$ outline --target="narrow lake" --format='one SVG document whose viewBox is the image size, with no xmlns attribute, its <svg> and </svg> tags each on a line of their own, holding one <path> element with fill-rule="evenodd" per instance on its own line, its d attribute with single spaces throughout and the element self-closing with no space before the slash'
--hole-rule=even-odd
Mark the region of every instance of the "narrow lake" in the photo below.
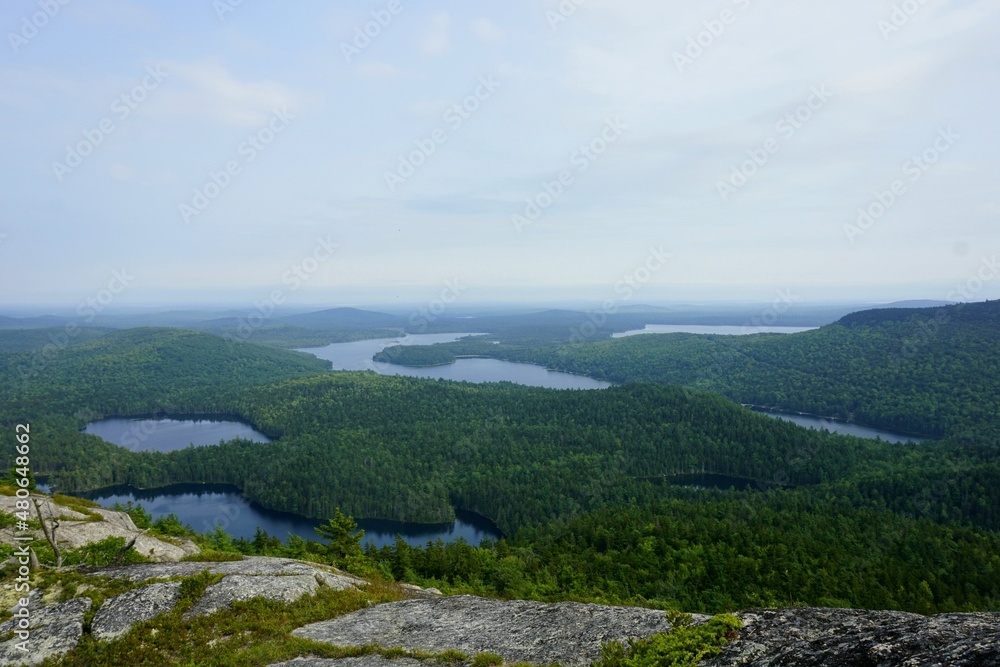
<svg viewBox="0 0 1000 667">
<path fill-rule="evenodd" d="M 157 489 L 139 490 L 126 486 L 110 487 L 80 495 L 109 508 L 115 503 L 139 503 L 156 519 L 172 513 L 199 532 L 210 532 L 218 525 L 235 537 L 252 539 L 258 526 L 272 536 L 286 541 L 289 533 L 311 540 L 319 539 L 313 528 L 325 522 L 290 513 L 267 509 L 242 497 L 237 488 L 227 485 L 205 484 L 181 484 Z M 503 536 L 491 521 L 473 513 L 456 511 L 458 519 L 450 524 L 422 524 L 377 520 L 358 520 L 359 528 L 365 530 L 364 543 L 372 542 L 378 547 L 394 544 L 397 533 L 408 543 L 415 546 L 439 539 L 451 543 L 461 538 L 476 546 L 484 539 L 498 539 Z"/>
<path fill-rule="evenodd" d="M 804 427 L 829 431 L 835 433 L 867 438 L 880 438 L 884 441 L 897 444 L 901 444 L 910 442 L 917 443 L 923 442 L 925 438 L 885 430 L 857 424 L 818 417 L 817 416 L 778 412 L 763 409 L 753 408 L 754 411 L 775 418 L 792 422 Z"/>
<path fill-rule="evenodd" d="M 612 338 L 621 338 L 635 335 L 673 333 L 712 334 L 727 335 L 748 335 L 764 333 L 790 334 L 813 330 L 818 327 L 746 326 L 706 325 L 663 325 L 654 324 L 646 326 L 642 329 L 623 332 L 612 334 Z"/>
<path fill-rule="evenodd" d="M 508 381 L 523 385 L 559 389 L 591 390 L 611 387 L 611 383 L 584 376 L 548 370 L 540 366 L 492 359 L 466 358 L 457 359 L 455 363 L 425 368 L 415 368 L 373 361 L 372 357 L 385 348 L 396 345 L 428 345 L 455 341 L 472 334 L 417 334 L 396 338 L 380 339 L 333 344 L 320 348 L 307 348 L 299 350 L 332 362 L 334 370 L 346 370 L 350 371 L 371 370 L 383 375 L 397 375 L 478 383 Z"/>
<path fill-rule="evenodd" d="M 196 446 L 215 445 L 222 441 L 241 438 L 257 442 L 271 442 L 268 438 L 245 423 L 217 418 L 175 416 L 171 417 L 127 418 L 110 418 L 88 423 L 83 432 L 100 437 L 107 441 L 134 451 L 152 451 L 167 452 L 182 449 L 192 444 Z"/>
</svg>

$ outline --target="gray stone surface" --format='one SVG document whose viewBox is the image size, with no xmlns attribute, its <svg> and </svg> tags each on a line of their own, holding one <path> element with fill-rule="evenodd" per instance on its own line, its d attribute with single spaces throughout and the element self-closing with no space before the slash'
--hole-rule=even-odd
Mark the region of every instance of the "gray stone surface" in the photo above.
<svg viewBox="0 0 1000 667">
<path fill-rule="evenodd" d="M 230 606 L 235 602 L 261 597 L 286 603 L 294 602 L 303 596 L 315 594 L 319 587 L 316 575 L 311 574 L 279 576 L 234 574 L 225 577 L 219 582 L 208 587 L 203 595 L 185 616 L 187 618 L 210 614 Z"/>
<path fill-rule="evenodd" d="M 371 655 L 362 657 L 338 659 L 330 659 L 311 657 L 300 657 L 287 662 L 273 663 L 267 667 L 427 667 L 427 665 L 436 665 L 440 663 L 425 663 L 409 658 L 388 659 L 380 655 Z"/>
<path fill-rule="evenodd" d="M 111 640 L 126 634 L 134 625 L 144 622 L 173 609 L 180 598 L 180 582 L 156 583 L 133 590 L 106 600 L 94 617 L 92 623 L 92 632 L 96 639 Z"/>
<path fill-rule="evenodd" d="M 339 646 L 360 646 L 374 643 L 386 648 L 397 647 L 435 652 L 454 649 L 470 654 L 493 652 L 510 661 L 526 661 L 534 663 L 558 662 L 563 665 L 587 665 L 599 656 L 601 642 L 638 637 L 669 631 L 671 626 L 663 612 L 645 609 L 571 603 L 547 604 L 523 601 L 501 601 L 468 596 L 411 600 L 374 606 L 342 617 L 305 626 L 294 631 L 295 636 Z"/>
<path fill-rule="evenodd" d="M 92 573 L 115 578 L 124 578 L 137 582 L 158 578 L 167 578 L 175 576 L 190 576 L 205 571 L 217 574 L 229 575 L 234 574 L 257 576 L 273 576 L 306 575 L 319 577 L 325 585 L 340 590 L 366 585 L 366 581 L 324 566 L 306 563 L 291 559 L 264 557 L 248 557 L 240 561 L 211 562 L 149 563 L 110 568 L 103 568 Z"/>
<path fill-rule="evenodd" d="M 76 647 L 83 632 L 83 616 L 91 608 L 91 601 L 86 598 L 77 598 L 64 603 L 40 607 L 30 605 L 29 635 L 26 652 L 19 650 L 16 645 L 23 641 L 18 635 L 0 644 L 0 665 L 35 665 L 50 657 L 62 655 Z M 15 630 L 17 619 L 12 619 L 0 624 L 0 634 L 6 634 Z"/>
<path fill-rule="evenodd" d="M 746 612 L 739 615 L 745 626 L 739 637 L 718 656 L 703 663 L 702 667 L 876 667 L 1000 667 L 1000 613 L 950 614 L 926 617 L 909 613 L 831 609 L 798 608 Z"/>
<path fill-rule="evenodd" d="M 92 508 L 92 512 L 103 517 L 103 521 L 90 521 L 86 515 L 55 503 L 50 496 L 42 494 L 32 494 L 31 499 L 38 502 L 43 516 L 60 518 L 57 539 L 63 549 L 74 549 L 110 537 L 121 537 L 129 541 L 136 539 L 134 547 L 138 552 L 155 561 L 177 561 L 186 556 L 198 553 L 200 549 L 191 540 L 177 539 L 176 544 L 150 536 L 137 528 L 127 513 L 101 508 Z M 0 495 L 0 510 L 9 513 L 16 511 L 16 497 Z M 0 533 L 0 542 L 14 545 L 12 532 L 4 531 Z M 30 531 L 39 540 L 46 540 L 41 530 Z M 36 509 L 32 505 L 30 512 L 32 518 L 37 519 Z"/>
</svg>

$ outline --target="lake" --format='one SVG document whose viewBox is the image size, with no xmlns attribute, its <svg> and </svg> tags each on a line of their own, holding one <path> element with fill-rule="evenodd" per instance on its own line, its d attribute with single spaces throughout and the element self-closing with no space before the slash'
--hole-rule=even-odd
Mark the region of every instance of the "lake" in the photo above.
<svg viewBox="0 0 1000 667">
<path fill-rule="evenodd" d="M 240 438 L 257 442 L 270 442 L 269 438 L 244 422 L 199 416 L 187 418 L 183 415 L 172 417 L 127 418 L 110 418 L 88 423 L 83 432 L 100 437 L 107 441 L 134 451 L 152 451 L 167 452 L 182 449 L 191 444 L 196 446 L 215 445 L 222 441 Z"/>
<path fill-rule="evenodd" d="M 923 442 L 925 438 L 885 430 L 848 422 L 841 421 L 810 415 L 780 412 L 757 408 L 751 408 L 756 412 L 775 418 L 791 422 L 809 428 L 829 431 L 835 433 L 867 438 L 881 438 L 881 440 L 896 444 L 900 444 L 909 442 L 918 443 Z"/>
<path fill-rule="evenodd" d="M 418 334 L 395 338 L 379 339 L 332 344 L 321 348 L 307 348 L 299 350 L 332 362 L 334 370 L 358 371 L 371 370 L 383 375 L 397 375 L 478 383 L 509 381 L 521 385 L 560 389 L 590 390 L 611 387 L 611 383 L 580 375 L 548 370 L 541 366 L 536 365 L 481 358 L 459 358 L 454 363 L 425 368 L 416 368 L 374 361 L 372 357 L 385 348 L 396 345 L 410 346 L 452 342 L 473 334 Z"/>
<path fill-rule="evenodd" d="M 231 536 L 252 539 L 258 526 L 272 536 L 286 540 L 289 533 L 317 541 L 318 537 L 313 528 L 325 522 L 286 512 L 270 510 L 243 498 L 236 487 L 216 484 L 180 484 L 158 489 L 138 490 L 128 486 L 117 486 L 78 495 L 91 499 L 108 508 L 117 502 L 123 505 L 130 501 L 138 503 L 156 519 L 172 513 L 199 532 L 210 532 L 219 524 Z M 441 538 L 445 542 L 455 542 L 459 537 L 476 546 L 484 539 L 498 539 L 503 536 L 493 523 L 478 514 L 457 510 L 457 520 L 450 524 L 419 524 L 379 520 L 358 520 L 359 528 L 365 530 L 364 543 L 372 542 L 378 547 L 394 544 L 397 533 L 409 544 L 416 546 Z"/>
<path fill-rule="evenodd" d="M 612 338 L 621 338 L 635 335 L 673 333 L 709 334 L 728 335 L 748 335 L 764 333 L 791 334 L 817 329 L 813 327 L 749 326 L 703 325 L 647 325 L 642 329 L 623 332 L 612 334 Z"/>
</svg>

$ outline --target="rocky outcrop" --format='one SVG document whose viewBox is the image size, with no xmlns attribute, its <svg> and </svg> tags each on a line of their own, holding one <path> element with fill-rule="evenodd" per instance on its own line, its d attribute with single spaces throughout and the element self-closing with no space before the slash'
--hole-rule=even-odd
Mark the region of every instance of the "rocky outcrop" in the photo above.
<svg viewBox="0 0 1000 667">
<path fill-rule="evenodd" d="M 289 661 L 278 663 L 274 663 L 268 667 L 427 667 L 427 663 L 410 658 L 389 659 L 376 654 L 355 658 L 329 659 L 310 657 L 302 657 Z"/>
<path fill-rule="evenodd" d="M 428 667 L 428 663 L 410 658 L 389 659 L 377 654 L 354 658 L 328 659 L 312 657 L 302 657 L 289 661 L 278 663 L 274 663 L 268 667 Z"/>
<path fill-rule="evenodd" d="M 293 631 L 291 635 L 343 648 L 375 645 L 384 649 L 400 648 L 432 655 L 455 649 L 471 657 L 481 653 L 496 653 L 508 662 L 523 661 L 534 664 L 586 665 L 599 656 L 602 643 L 668 632 L 672 629 L 666 613 L 647 609 L 586 604 L 494 600 L 470 596 L 444 597 L 413 586 L 401 586 L 398 592 L 405 600 L 370 606 L 350 614 L 306 625 Z M 700 663 L 702 667 L 1000 667 L 1000 613 L 950 614 L 928 617 L 908 613 L 835 609 L 796 608 L 780 610 L 754 610 L 739 614 L 744 626 L 737 637 L 718 656 Z M 341 590 L 365 590 L 369 583 L 329 567 L 289 559 L 260 557 L 230 562 L 145 563 L 111 568 L 80 569 L 85 581 L 75 588 L 81 596 L 93 588 L 120 591 L 124 580 L 136 588 L 107 598 L 95 612 L 89 628 L 95 639 L 109 641 L 122 636 L 138 624 L 175 610 L 181 602 L 182 579 L 206 572 L 219 576 L 187 612 L 188 619 L 213 613 L 244 599 L 263 598 L 289 603 L 315 593 L 325 586 Z M 0 665 L 35 664 L 73 649 L 87 630 L 83 621 L 92 604 L 86 596 L 55 604 L 66 588 L 32 592 L 28 606 L 29 652 L 18 650 L 19 615 L 0 624 Z M 418 667 L 433 663 L 407 658 L 388 660 L 375 652 L 368 656 L 336 660 L 306 656 L 276 664 L 272 667 Z M 695 623 L 707 621 L 707 616 L 694 616 Z M 119 581 L 110 587 L 106 578 Z"/>
<path fill-rule="evenodd" d="M 114 597 L 105 601 L 94 617 L 92 623 L 92 633 L 97 639 L 112 640 L 127 633 L 133 626 L 170 611 L 175 607 L 180 597 L 180 582 L 163 582 L 149 585 Z"/>
<path fill-rule="evenodd" d="M 288 603 L 293 602 L 306 595 L 314 595 L 320 586 L 316 576 L 307 574 L 299 575 L 269 576 L 232 574 L 225 577 L 218 583 L 208 587 L 203 596 L 184 617 L 189 618 L 211 614 L 221 609 L 229 607 L 235 602 L 249 600 L 255 598 L 263 598 Z"/>
<path fill-rule="evenodd" d="M 31 518 L 37 521 L 37 511 L 33 505 L 36 501 L 43 517 L 59 519 L 59 524 L 56 536 L 58 544 L 64 551 L 78 548 L 109 537 L 122 537 L 128 542 L 135 538 L 134 550 L 153 561 L 160 562 L 178 561 L 187 556 L 197 554 L 200 550 L 192 541 L 179 538 L 169 541 L 151 536 L 138 529 L 127 513 L 101 508 L 88 508 L 86 514 L 58 504 L 49 496 L 42 494 L 32 494 Z M 15 496 L 0 496 L 0 511 L 12 514 L 17 510 Z M 0 541 L 13 545 L 13 532 L 1 531 Z M 20 531 L 20 534 L 32 533 L 36 540 L 46 540 L 42 530 Z"/>
<path fill-rule="evenodd" d="M 663 612 L 645 609 L 573 603 L 548 604 L 524 601 L 502 601 L 469 596 L 457 596 L 425 600 L 410 600 L 375 606 L 342 617 L 308 625 L 293 632 L 294 636 L 343 647 L 377 644 L 381 646 L 435 652 L 453 649 L 469 654 L 488 652 L 498 654 L 509 662 L 524 661 L 538 664 L 587 665 L 599 656 L 602 642 L 647 636 L 670 631 L 671 625 Z"/>
<path fill-rule="evenodd" d="M 839 667 L 997 667 L 1000 663 L 1000 613 L 966 614 L 949 614 L 927 617 L 909 613 L 831 609 L 800 608 L 780 610 L 753 611 L 739 614 L 744 626 L 738 639 L 725 648 L 722 654 L 703 663 L 703 667 L 815 667 L 835 665 Z"/>
<path fill-rule="evenodd" d="M 159 580 L 184 578 L 207 572 L 223 576 L 220 581 L 209 586 L 185 617 L 191 617 L 210 614 L 230 606 L 235 602 L 260 597 L 288 603 L 316 593 L 321 585 L 340 590 L 354 589 L 368 584 L 363 580 L 343 573 L 333 568 L 290 559 L 259 557 L 251 557 L 240 561 L 211 562 L 146 563 L 108 568 L 90 568 L 78 570 L 85 575 L 127 580 L 142 585 L 130 591 L 107 599 L 94 615 L 90 630 L 96 639 L 112 640 L 126 634 L 136 625 L 173 610 L 180 600 L 181 582 Z M 18 635 L 0 644 L 0 665 L 36 664 L 51 656 L 62 655 L 76 646 L 84 631 L 83 618 L 92 605 L 90 598 L 82 597 L 59 604 L 44 605 L 42 592 L 36 588 L 29 600 L 28 652 L 17 649 Z M 17 616 L 0 625 L 0 637 L 16 630 Z M 19 606 L 10 609 L 17 614 Z"/>
<path fill-rule="evenodd" d="M 37 596 L 32 596 L 32 603 L 28 605 L 27 628 L 22 628 L 17 615 L 20 606 L 11 609 L 15 614 L 14 618 L 0 624 L 0 636 L 21 630 L 27 632 L 27 644 L 21 644 L 26 640 L 17 634 L 0 644 L 0 664 L 5 665 L 37 664 L 50 657 L 62 655 L 76 646 L 82 636 L 84 615 L 91 607 L 91 600 L 84 598 L 78 598 L 59 604 L 44 606 L 37 605 Z"/>
<path fill-rule="evenodd" d="M 147 563 L 124 566 L 92 569 L 88 572 L 107 577 L 127 579 L 134 582 L 141 582 L 153 579 L 190 576 L 206 571 L 213 574 L 230 575 L 241 575 L 263 577 L 284 577 L 296 575 L 304 575 L 316 578 L 323 584 L 337 590 L 341 590 L 367 585 L 366 581 L 339 571 L 334 568 L 285 558 L 261 557 L 247 557 L 240 561 L 212 562 Z"/>
</svg>

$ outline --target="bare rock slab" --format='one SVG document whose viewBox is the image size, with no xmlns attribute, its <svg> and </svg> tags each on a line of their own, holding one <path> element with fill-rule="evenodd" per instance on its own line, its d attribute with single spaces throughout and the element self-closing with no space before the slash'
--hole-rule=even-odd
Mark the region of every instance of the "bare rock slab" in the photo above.
<svg viewBox="0 0 1000 667">
<path fill-rule="evenodd" d="M 311 574 L 281 576 L 247 575 L 236 574 L 227 576 L 219 582 L 208 587 L 203 595 L 185 616 L 187 618 L 210 614 L 230 606 L 235 602 L 261 597 L 286 603 L 291 603 L 306 595 L 314 595 L 320 586 L 316 576 Z"/>
<path fill-rule="evenodd" d="M 469 596 L 457 596 L 432 599 L 418 599 L 373 606 L 342 617 L 305 626 L 294 631 L 294 636 L 345 647 L 375 644 L 385 647 L 436 652 L 455 649 L 471 655 L 490 651 L 510 662 L 525 661 L 538 664 L 587 665 L 599 657 L 602 642 L 641 637 L 670 631 L 671 625 L 662 611 L 635 608 L 573 603 L 548 604 L 526 601 L 501 601 Z"/>
<path fill-rule="evenodd" d="M 165 582 L 152 584 L 114 597 L 106 601 L 95 615 L 92 622 L 92 632 L 95 638 L 102 640 L 112 640 L 125 634 L 135 625 L 152 619 L 161 614 L 171 611 L 180 599 L 180 582 Z"/>
<path fill-rule="evenodd" d="M 127 579 L 134 582 L 143 582 L 151 579 L 190 576 L 206 571 L 215 574 L 229 575 L 268 576 L 308 575 L 317 577 L 326 585 L 337 590 L 356 588 L 368 584 L 364 580 L 343 573 L 332 568 L 290 559 L 269 557 L 247 557 L 240 561 L 211 562 L 148 563 L 104 568 L 93 572 L 102 576 Z"/>
<path fill-rule="evenodd" d="M 30 635 L 25 646 L 26 652 L 17 646 L 24 640 L 17 636 L 0 644 L 0 665 L 35 665 L 50 657 L 61 656 L 76 647 L 83 633 L 83 616 L 91 607 L 91 600 L 87 598 L 77 598 L 63 603 L 42 607 L 28 607 L 31 611 L 28 629 Z M 5 634 L 15 631 L 18 622 L 16 618 L 0 623 L 0 634 Z"/>
<path fill-rule="evenodd" d="M 423 662 L 410 658 L 400 658 L 391 660 L 377 654 L 361 657 L 338 659 L 330 659 L 311 657 L 300 657 L 287 662 L 273 663 L 267 667 L 426 667 Z"/>
<path fill-rule="evenodd" d="M 831 665 L 844 667 L 1000 667 L 1000 613 L 947 614 L 929 617 L 899 612 L 834 609 L 799 608 L 794 609 L 754 611 L 738 614 L 744 624 L 739 638 L 726 647 L 720 655 L 703 663 L 703 667 L 825 667 Z"/>
</svg>

